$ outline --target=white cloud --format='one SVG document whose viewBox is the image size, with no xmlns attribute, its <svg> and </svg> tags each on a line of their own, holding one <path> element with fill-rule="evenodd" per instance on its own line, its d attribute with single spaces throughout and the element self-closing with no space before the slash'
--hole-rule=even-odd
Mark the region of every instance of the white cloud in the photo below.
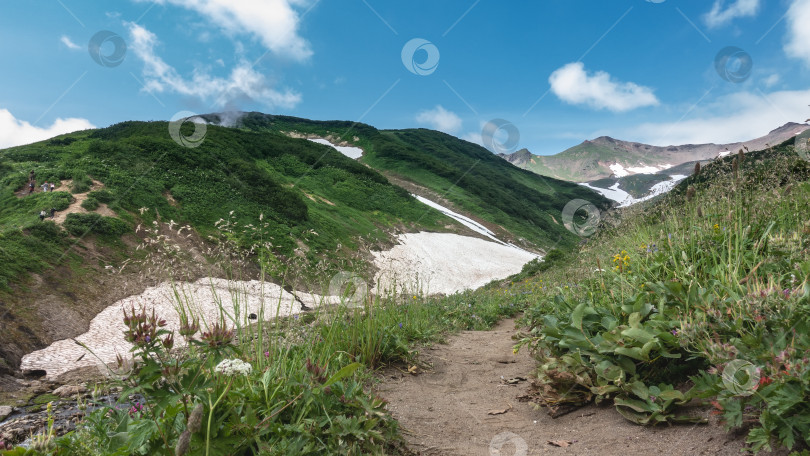
<svg viewBox="0 0 810 456">
<path fill-rule="evenodd" d="M 684 121 L 671 123 L 646 123 L 619 134 L 630 140 L 660 146 L 711 143 L 722 144 L 748 140 L 763 136 L 772 130 L 789 122 L 800 123 L 808 117 L 807 101 L 810 97 L 810 90 L 802 91 L 777 91 L 766 94 L 762 93 L 741 92 L 722 97 L 704 108 L 696 110 L 695 115 Z"/>
<path fill-rule="evenodd" d="M 803 60 L 810 67 L 810 27 L 807 26 L 810 24 L 810 0 L 794 0 L 788 11 L 787 18 L 788 25 L 787 42 L 785 46 L 785 51 L 789 56 Z"/>
<path fill-rule="evenodd" d="M 753 16 L 758 13 L 760 6 L 760 0 L 734 0 L 730 5 L 726 6 L 726 0 L 715 0 L 712 8 L 703 18 L 706 24 L 711 28 L 719 27 L 729 23 L 736 18 Z"/>
<path fill-rule="evenodd" d="M 226 32 L 234 35 L 246 33 L 258 38 L 264 46 L 278 55 L 290 57 L 297 60 L 305 60 L 313 54 L 308 42 L 299 35 L 300 15 L 293 7 L 308 5 L 308 0 L 145 0 L 139 1 L 152 1 L 158 4 L 170 4 L 192 10 L 206 17 Z"/>
<path fill-rule="evenodd" d="M 68 49 L 75 50 L 80 50 L 81 46 L 78 45 L 73 42 L 68 36 L 64 35 L 60 36 L 60 40 Z"/>
<path fill-rule="evenodd" d="M 568 64 L 553 72 L 549 78 L 552 92 L 563 101 L 570 104 L 587 105 L 596 109 L 606 109 L 616 112 L 622 112 L 648 106 L 657 106 L 659 102 L 652 89 L 629 82 L 620 82 L 613 80 L 608 73 L 601 71 L 591 74 L 587 73 L 583 63 L 576 62 Z"/>
<path fill-rule="evenodd" d="M 3 148 L 27 144 L 47 139 L 58 135 L 86 129 L 97 128 L 86 119 L 77 118 L 56 119 L 50 127 L 43 128 L 32 125 L 28 122 L 19 120 L 9 111 L 5 109 L 0 109 L 0 148 Z"/>
<path fill-rule="evenodd" d="M 763 80 L 764 85 L 769 88 L 772 87 L 777 84 L 781 81 L 781 77 L 780 75 L 775 73 L 769 76 Z"/>
<path fill-rule="evenodd" d="M 196 97 L 206 100 L 212 99 L 215 106 L 222 107 L 235 99 L 246 97 L 273 107 L 293 107 L 301 101 L 301 96 L 291 91 L 278 91 L 271 87 L 265 76 L 255 70 L 248 61 L 243 60 L 233 69 L 227 78 L 214 77 L 200 69 L 196 69 L 191 79 L 186 79 L 178 73 L 176 69 L 166 63 L 154 52 L 158 41 L 156 35 L 138 24 L 128 24 L 131 37 L 130 48 L 134 54 L 144 62 L 144 90 L 155 93 L 169 92 Z"/>
<path fill-rule="evenodd" d="M 459 116 L 452 112 L 447 110 L 438 104 L 434 109 L 420 112 L 416 117 L 416 121 L 421 124 L 425 124 L 430 126 L 434 129 L 450 134 L 454 134 L 460 130 L 462 126 L 462 120 Z"/>
<path fill-rule="evenodd" d="M 483 139 L 481 132 L 468 132 L 463 135 L 459 138 L 478 145 L 484 147 Z"/>
</svg>

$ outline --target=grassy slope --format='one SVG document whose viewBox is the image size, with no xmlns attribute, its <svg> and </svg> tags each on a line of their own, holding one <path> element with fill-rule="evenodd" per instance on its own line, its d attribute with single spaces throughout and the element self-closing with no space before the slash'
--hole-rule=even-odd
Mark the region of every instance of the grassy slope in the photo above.
<svg viewBox="0 0 810 456">
<path fill-rule="evenodd" d="M 555 245 L 569 249 L 578 239 L 560 224 L 562 208 L 573 199 L 586 199 L 603 209 L 610 203 L 596 193 L 577 185 L 543 177 L 515 167 L 479 146 L 439 132 L 424 129 L 379 131 L 367 125 L 344 122 L 320 122 L 288 117 L 249 113 L 240 122 L 247 129 L 306 133 L 341 138 L 364 148 L 363 162 L 376 169 L 402 177 L 443 196 L 462 210 L 497 225 L 541 248 Z"/>
<path fill-rule="evenodd" d="M 362 244 L 390 243 L 390 233 L 399 230 L 441 230 L 453 221 L 426 207 L 377 172 L 325 146 L 274 133 L 242 131 L 210 126 L 200 147 L 193 149 L 182 148 L 169 137 L 167 122 L 127 122 L 99 130 L 80 132 L 41 142 L 0 151 L 0 309 L 5 329 L 0 335 L 0 358 L 15 359 L 47 333 L 34 307 L 40 300 L 31 293 L 57 293 L 82 313 L 98 296 L 90 296 L 90 282 L 104 280 L 104 265 L 119 266 L 134 253 L 131 248 L 140 241 L 132 234 L 125 235 L 123 244 L 115 235 L 99 233 L 100 223 L 90 235 L 80 240 L 51 222 L 39 222 L 39 210 L 65 209 L 73 197 L 67 192 L 39 193 L 21 198 L 14 194 L 26 185 L 29 170 L 36 170 L 37 182 L 72 179 L 79 181 L 92 177 L 105 185 L 108 204 L 133 232 L 137 224 L 148 226 L 157 219 L 191 225 L 202 236 L 214 233 L 217 220 L 228 219 L 262 228 L 239 236 L 238 242 L 245 244 L 261 239 L 272 243 L 274 254 L 284 259 L 305 256 L 302 267 L 321 268 L 320 259 L 326 259 L 326 269 L 337 269 L 340 262 L 356 258 Z M 45 290 L 39 289 L 31 274 L 39 274 L 48 285 Z M 364 265 L 362 259 L 351 268 L 362 272 Z M 177 204 L 168 202 L 170 194 Z"/>
<path fill-rule="evenodd" d="M 537 349 L 539 382 L 549 386 L 537 396 L 550 401 L 588 401 L 598 397 L 614 402 L 619 412 L 632 421 L 652 423 L 678 419 L 680 394 L 666 389 L 684 384 L 696 386 L 684 396 L 714 399 L 714 413 L 721 415 L 731 427 L 749 429 L 748 438 L 754 448 L 805 441 L 810 430 L 810 411 L 804 399 L 810 394 L 807 315 L 810 287 L 810 228 L 806 217 L 810 212 L 810 166 L 785 143 L 773 150 L 749 153 L 735 174 L 732 156 L 713 162 L 656 203 L 625 214 L 616 226 L 604 230 L 567 264 L 546 271 L 532 281 L 543 286 L 525 321 L 533 330 L 523 342 Z M 720 375 L 732 361 L 752 364 L 757 373 L 751 383 L 743 376 L 723 380 Z M 687 188 L 694 187 L 695 195 L 687 198 Z M 601 274 L 595 272 L 599 267 L 609 270 Z"/>
<path fill-rule="evenodd" d="M 439 227 L 448 220 L 419 204 L 404 191 L 389 184 L 383 176 L 327 147 L 273 133 L 255 133 L 210 126 L 201 147 L 185 149 L 169 139 L 166 122 L 128 122 L 105 129 L 69 135 L 54 141 L 7 149 L 0 154 L 7 166 L 1 176 L 3 208 L 0 212 L 0 229 L 7 231 L 18 229 L 26 230 L 38 224 L 36 214 L 43 208 L 64 208 L 71 197 L 68 193 L 37 194 L 19 199 L 12 194 L 26 183 L 28 169 L 35 169 L 39 180 L 67 179 L 88 175 L 104 183 L 112 198 L 111 208 L 126 220 L 150 223 L 158 212 L 163 218 L 189 224 L 205 234 L 213 230 L 216 220 L 229 217 L 230 211 L 240 221 L 258 221 L 259 214 L 263 213 L 278 254 L 289 256 L 295 248 L 297 240 L 303 240 L 315 255 L 333 251 L 340 244 L 353 249 L 361 236 L 372 241 L 387 239 L 387 230 L 399 224 Z M 170 193 L 178 205 L 171 205 L 165 196 Z M 69 146 L 54 145 L 67 139 Z M 139 208 L 150 209 L 141 216 Z"/>
</svg>

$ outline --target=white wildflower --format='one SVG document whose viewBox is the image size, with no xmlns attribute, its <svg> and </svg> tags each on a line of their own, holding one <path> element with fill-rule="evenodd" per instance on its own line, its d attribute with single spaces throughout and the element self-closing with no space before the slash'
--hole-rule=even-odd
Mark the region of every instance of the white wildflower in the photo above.
<svg viewBox="0 0 810 456">
<path fill-rule="evenodd" d="M 249 375 L 252 371 L 252 365 L 239 359 L 227 359 L 222 361 L 215 367 L 214 371 L 226 376 L 243 375 Z"/>
</svg>

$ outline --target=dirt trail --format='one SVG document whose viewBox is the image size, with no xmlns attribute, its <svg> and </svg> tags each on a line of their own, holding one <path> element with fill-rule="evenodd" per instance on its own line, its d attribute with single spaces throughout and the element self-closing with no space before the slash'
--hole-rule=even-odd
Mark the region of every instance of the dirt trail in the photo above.
<svg viewBox="0 0 810 456">
<path fill-rule="evenodd" d="M 451 338 L 447 345 L 438 345 L 423 351 L 421 361 L 432 364 L 431 370 L 415 376 L 396 370 L 388 371 L 378 390 L 380 396 L 389 401 L 389 408 L 402 427 L 410 448 L 419 455 L 500 456 L 555 455 L 739 455 L 745 438 L 728 435 L 719 424 L 645 428 L 629 423 L 611 407 L 588 406 L 555 419 L 528 403 L 519 402 L 517 397 L 526 393 L 527 384 L 524 380 L 516 385 L 506 385 L 502 380 L 529 377 L 536 363 L 525 351 L 512 355 L 514 320 L 505 320 L 491 331 L 467 331 Z M 572 442 L 569 447 L 555 447 L 548 441 Z"/>
</svg>

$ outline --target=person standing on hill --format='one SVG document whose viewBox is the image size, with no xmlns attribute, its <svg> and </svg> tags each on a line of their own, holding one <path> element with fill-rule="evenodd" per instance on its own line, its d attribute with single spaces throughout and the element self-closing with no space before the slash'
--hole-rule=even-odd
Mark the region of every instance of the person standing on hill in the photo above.
<svg viewBox="0 0 810 456">
<path fill-rule="evenodd" d="M 50 184 L 50 190 L 51 192 L 55 191 L 55 185 L 52 181 Z"/>
<path fill-rule="evenodd" d="M 55 208 L 51 208 L 50 211 L 50 218 L 52 218 L 53 219 L 55 215 L 56 210 Z"/>
<path fill-rule="evenodd" d="M 43 192 L 47 192 L 49 187 L 49 185 L 47 181 L 42 184 L 42 186 Z"/>
<path fill-rule="evenodd" d="M 30 194 L 34 193 L 35 183 L 33 180 L 29 182 L 29 194 Z"/>
<path fill-rule="evenodd" d="M 44 221 L 45 218 L 47 214 L 46 214 L 45 210 L 42 210 L 39 215 L 40 220 L 43 221 Z"/>
<path fill-rule="evenodd" d="M 34 182 L 35 180 L 35 171 L 33 170 L 31 170 L 29 174 L 29 182 Z"/>
</svg>

